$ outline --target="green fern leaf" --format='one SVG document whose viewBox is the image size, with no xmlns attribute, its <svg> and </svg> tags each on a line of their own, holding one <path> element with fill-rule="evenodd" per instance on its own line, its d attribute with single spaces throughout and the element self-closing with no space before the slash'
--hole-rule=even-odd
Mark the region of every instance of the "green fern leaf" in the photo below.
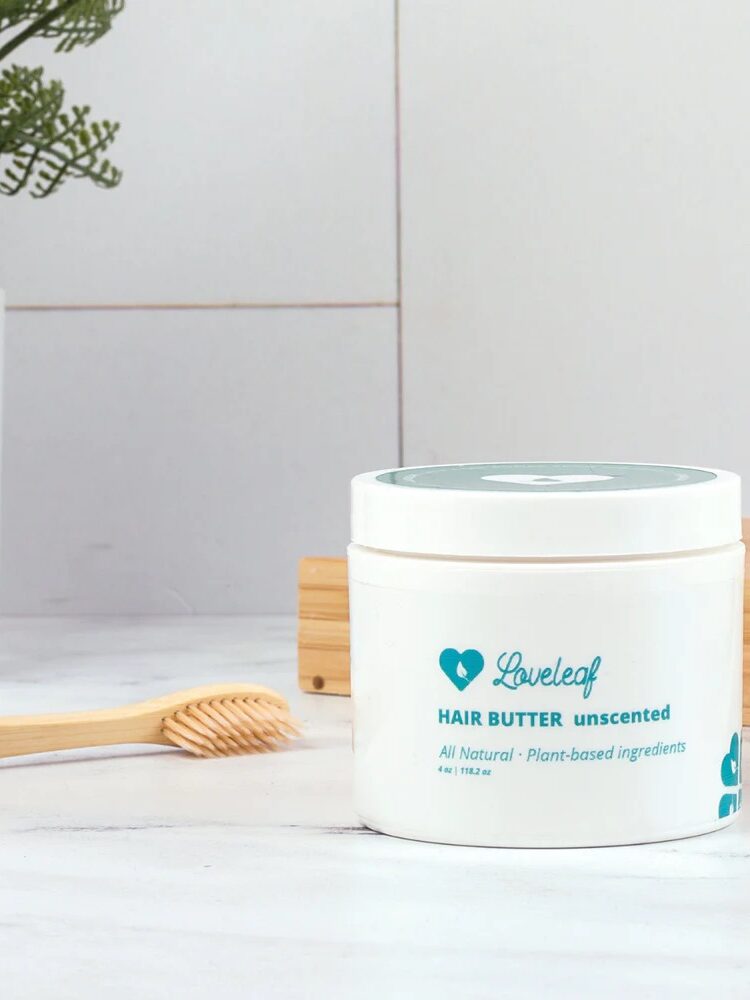
<svg viewBox="0 0 750 1000">
<path fill-rule="evenodd" d="M 28 69 L 17 65 L 0 72 L 0 156 L 10 155 L 17 171 L 6 171 L 4 179 L 0 179 L 0 193 L 12 195 L 26 187 L 34 198 L 46 197 L 58 190 L 66 180 L 72 177 L 88 178 L 100 187 L 112 188 L 119 184 L 122 174 L 104 155 L 112 143 L 119 128 L 118 123 L 89 121 L 90 108 L 77 106 L 67 113 L 62 110 L 64 91 L 60 81 L 44 81 L 42 68 Z M 16 160 L 21 161 L 22 167 L 17 167 Z"/>
<path fill-rule="evenodd" d="M 55 51 L 69 52 L 78 45 L 89 46 L 111 29 L 113 19 L 124 9 L 124 0 L 0 0 L 0 34 L 13 28 L 37 25 L 33 32 L 34 36 L 59 39 Z"/>
</svg>

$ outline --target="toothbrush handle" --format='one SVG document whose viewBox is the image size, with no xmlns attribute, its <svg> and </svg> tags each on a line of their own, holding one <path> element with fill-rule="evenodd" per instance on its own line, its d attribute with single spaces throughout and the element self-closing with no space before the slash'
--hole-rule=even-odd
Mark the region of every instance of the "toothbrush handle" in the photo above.
<svg viewBox="0 0 750 1000">
<path fill-rule="evenodd" d="M 42 752 L 125 743 L 143 743 L 170 744 L 169 740 L 161 732 L 161 721 L 164 712 L 149 710 L 144 706 L 131 705 L 120 708 L 82 712 L 8 717 L 0 719 L 0 758 Z"/>
</svg>

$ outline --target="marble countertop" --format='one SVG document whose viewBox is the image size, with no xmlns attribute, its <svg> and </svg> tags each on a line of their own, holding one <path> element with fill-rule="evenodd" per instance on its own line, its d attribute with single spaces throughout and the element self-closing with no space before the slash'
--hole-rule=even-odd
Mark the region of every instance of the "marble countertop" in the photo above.
<svg viewBox="0 0 750 1000">
<path fill-rule="evenodd" d="M 102 707 L 133 701 L 200 683 L 239 679 L 268 684 L 285 693 L 306 725 L 306 736 L 292 751 L 203 762 L 169 749 L 126 747 L 0 760 L 0 988 L 6 1000 L 163 999 L 247 996 L 253 998 L 535 998 L 750 998 L 750 810 L 726 830 L 689 840 L 627 848 L 537 851 L 461 848 L 406 842 L 362 829 L 351 809 L 350 705 L 348 699 L 300 694 L 296 689 L 294 623 L 290 618 L 3 619 L 0 623 L 0 712 L 7 714 Z"/>
</svg>

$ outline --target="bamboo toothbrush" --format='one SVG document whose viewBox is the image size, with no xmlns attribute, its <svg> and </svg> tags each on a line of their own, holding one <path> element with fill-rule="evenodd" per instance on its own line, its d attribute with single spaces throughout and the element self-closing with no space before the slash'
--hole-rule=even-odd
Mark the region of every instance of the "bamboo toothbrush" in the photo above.
<svg viewBox="0 0 750 1000">
<path fill-rule="evenodd" d="M 117 708 L 82 712 L 0 718 L 0 757 L 4 757 L 75 748 L 131 743 L 176 745 L 199 757 L 218 757 L 270 751 L 299 734 L 298 723 L 290 717 L 287 700 L 270 689 L 255 685 L 237 683 L 197 687 L 158 698 Z"/>
</svg>

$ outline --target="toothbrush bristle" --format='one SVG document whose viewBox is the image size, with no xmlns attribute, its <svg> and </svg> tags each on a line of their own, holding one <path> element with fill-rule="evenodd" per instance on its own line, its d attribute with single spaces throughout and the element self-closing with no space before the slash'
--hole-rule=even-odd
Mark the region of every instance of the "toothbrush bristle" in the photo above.
<svg viewBox="0 0 750 1000">
<path fill-rule="evenodd" d="M 254 698 L 237 696 L 188 704 L 163 720 L 162 726 L 164 735 L 174 744 L 199 757 L 216 757 L 266 752 L 277 749 L 292 738 L 300 735 L 299 724 L 292 718 L 287 710 L 262 697 Z"/>
</svg>

